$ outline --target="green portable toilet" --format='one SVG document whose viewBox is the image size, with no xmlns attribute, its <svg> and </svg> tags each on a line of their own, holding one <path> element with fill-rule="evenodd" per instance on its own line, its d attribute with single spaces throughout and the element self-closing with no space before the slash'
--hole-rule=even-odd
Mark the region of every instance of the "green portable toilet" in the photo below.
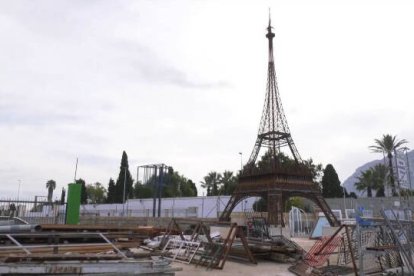
<svg viewBox="0 0 414 276">
<path fill-rule="evenodd" d="M 81 184 L 73 183 L 69 184 L 68 185 L 68 194 L 67 198 L 66 215 L 66 224 L 79 224 L 80 214 L 81 192 Z"/>
</svg>

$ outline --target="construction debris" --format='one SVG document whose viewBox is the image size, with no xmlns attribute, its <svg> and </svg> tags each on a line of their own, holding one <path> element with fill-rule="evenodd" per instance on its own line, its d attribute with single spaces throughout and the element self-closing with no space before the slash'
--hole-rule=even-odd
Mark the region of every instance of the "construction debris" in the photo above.
<svg viewBox="0 0 414 276">
<path fill-rule="evenodd" d="M 42 232 L 18 232 L 0 233 L 0 274 L 30 275 L 30 274 L 53 275 L 69 274 L 84 275 L 137 275 L 144 274 L 171 275 L 182 269 L 170 267 L 170 261 L 138 248 L 144 239 L 161 233 L 152 227 L 125 227 L 117 228 L 105 226 L 41 225 Z"/>
</svg>

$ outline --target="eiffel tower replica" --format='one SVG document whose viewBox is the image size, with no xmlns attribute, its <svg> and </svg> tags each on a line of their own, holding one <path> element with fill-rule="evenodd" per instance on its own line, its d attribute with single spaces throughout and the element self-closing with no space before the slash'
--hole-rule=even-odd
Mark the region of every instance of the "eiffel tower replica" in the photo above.
<svg viewBox="0 0 414 276">
<path fill-rule="evenodd" d="M 267 199 L 268 223 L 271 224 L 284 226 L 283 213 L 285 204 L 290 197 L 297 196 L 309 199 L 315 203 L 325 215 L 327 219 L 332 226 L 339 225 L 339 223 L 321 194 L 320 188 L 313 182 L 313 178 L 311 172 L 307 166 L 305 166 L 293 141 L 283 109 L 278 89 L 273 54 L 273 39 L 275 35 L 272 31 L 271 23 L 269 18 L 269 24 L 267 28 L 268 50 L 269 57 L 266 96 L 258 133 L 256 141 L 252 152 L 248 161 L 241 171 L 237 185 L 229 201 L 220 217 L 221 222 L 230 220 L 230 215 L 235 206 L 244 199 L 250 197 L 259 197 Z M 260 162 L 256 162 L 261 150 L 266 150 Z M 287 156 L 282 150 L 289 151 Z"/>
</svg>

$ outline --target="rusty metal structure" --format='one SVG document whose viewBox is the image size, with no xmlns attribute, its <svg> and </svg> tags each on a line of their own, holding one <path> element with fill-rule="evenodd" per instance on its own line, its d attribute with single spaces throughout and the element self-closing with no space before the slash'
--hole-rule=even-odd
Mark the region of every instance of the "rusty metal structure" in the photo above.
<svg viewBox="0 0 414 276">
<path fill-rule="evenodd" d="M 325 215 L 331 225 L 338 225 L 339 223 L 321 194 L 320 188 L 313 182 L 313 178 L 310 170 L 303 162 L 295 145 L 291 135 L 283 109 L 278 89 L 273 53 L 273 39 L 275 35 L 272 31 L 270 18 L 266 36 L 268 40 L 268 53 L 269 57 L 268 64 L 266 95 L 257 138 L 252 152 L 248 161 L 241 171 L 238 184 L 220 218 L 223 221 L 230 219 L 230 215 L 235 206 L 241 201 L 246 198 L 255 196 L 267 199 L 268 211 L 268 223 L 271 224 L 284 226 L 283 213 L 285 204 L 288 199 L 293 196 L 298 196 L 310 199 L 318 206 Z M 262 156 L 261 161 L 257 162 L 260 153 L 263 148 L 266 152 Z"/>
</svg>

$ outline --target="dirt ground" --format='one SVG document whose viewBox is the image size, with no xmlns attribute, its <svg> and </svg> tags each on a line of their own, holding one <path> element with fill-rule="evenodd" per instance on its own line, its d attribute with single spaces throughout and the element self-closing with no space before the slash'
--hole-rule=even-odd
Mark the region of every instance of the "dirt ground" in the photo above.
<svg viewBox="0 0 414 276">
<path fill-rule="evenodd" d="M 236 262 L 227 260 L 223 269 L 224 270 L 211 270 L 207 271 L 205 267 L 197 267 L 192 264 L 188 265 L 186 264 L 174 263 L 172 267 L 181 267 L 184 269 L 182 271 L 176 272 L 176 276 L 206 276 L 219 275 L 223 276 L 238 275 L 252 276 L 250 275 L 265 276 L 287 276 L 296 275 L 288 271 L 288 267 L 292 264 L 284 264 L 261 260 L 259 260 L 257 265 L 246 263 Z"/>
<path fill-rule="evenodd" d="M 263 260 L 258 260 L 258 264 L 256 265 L 248 263 L 237 262 L 229 260 L 227 260 L 223 269 L 224 270 L 211 270 L 207 271 L 205 267 L 197 267 L 193 264 L 187 265 L 188 264 L 175 263 L 171 264 L 175 267 L 180 267 L 184 269 L 176 274 L 178 276 L 194 276 L 192 275 L 200 276 L 223 275 L 221 276 L 240 275 L 244 275 L 248 276 L 252 275 L 261 276 L 287 276 L 296 275 L 288 271 L 288 267 L 292 265 L 290 264 L 279 263 Z M 307 238 L 292 238 L 292 240 L 298 244 L 306 251 L 307 251 L 311 248 L 315 241 Z"/>
</svg>

